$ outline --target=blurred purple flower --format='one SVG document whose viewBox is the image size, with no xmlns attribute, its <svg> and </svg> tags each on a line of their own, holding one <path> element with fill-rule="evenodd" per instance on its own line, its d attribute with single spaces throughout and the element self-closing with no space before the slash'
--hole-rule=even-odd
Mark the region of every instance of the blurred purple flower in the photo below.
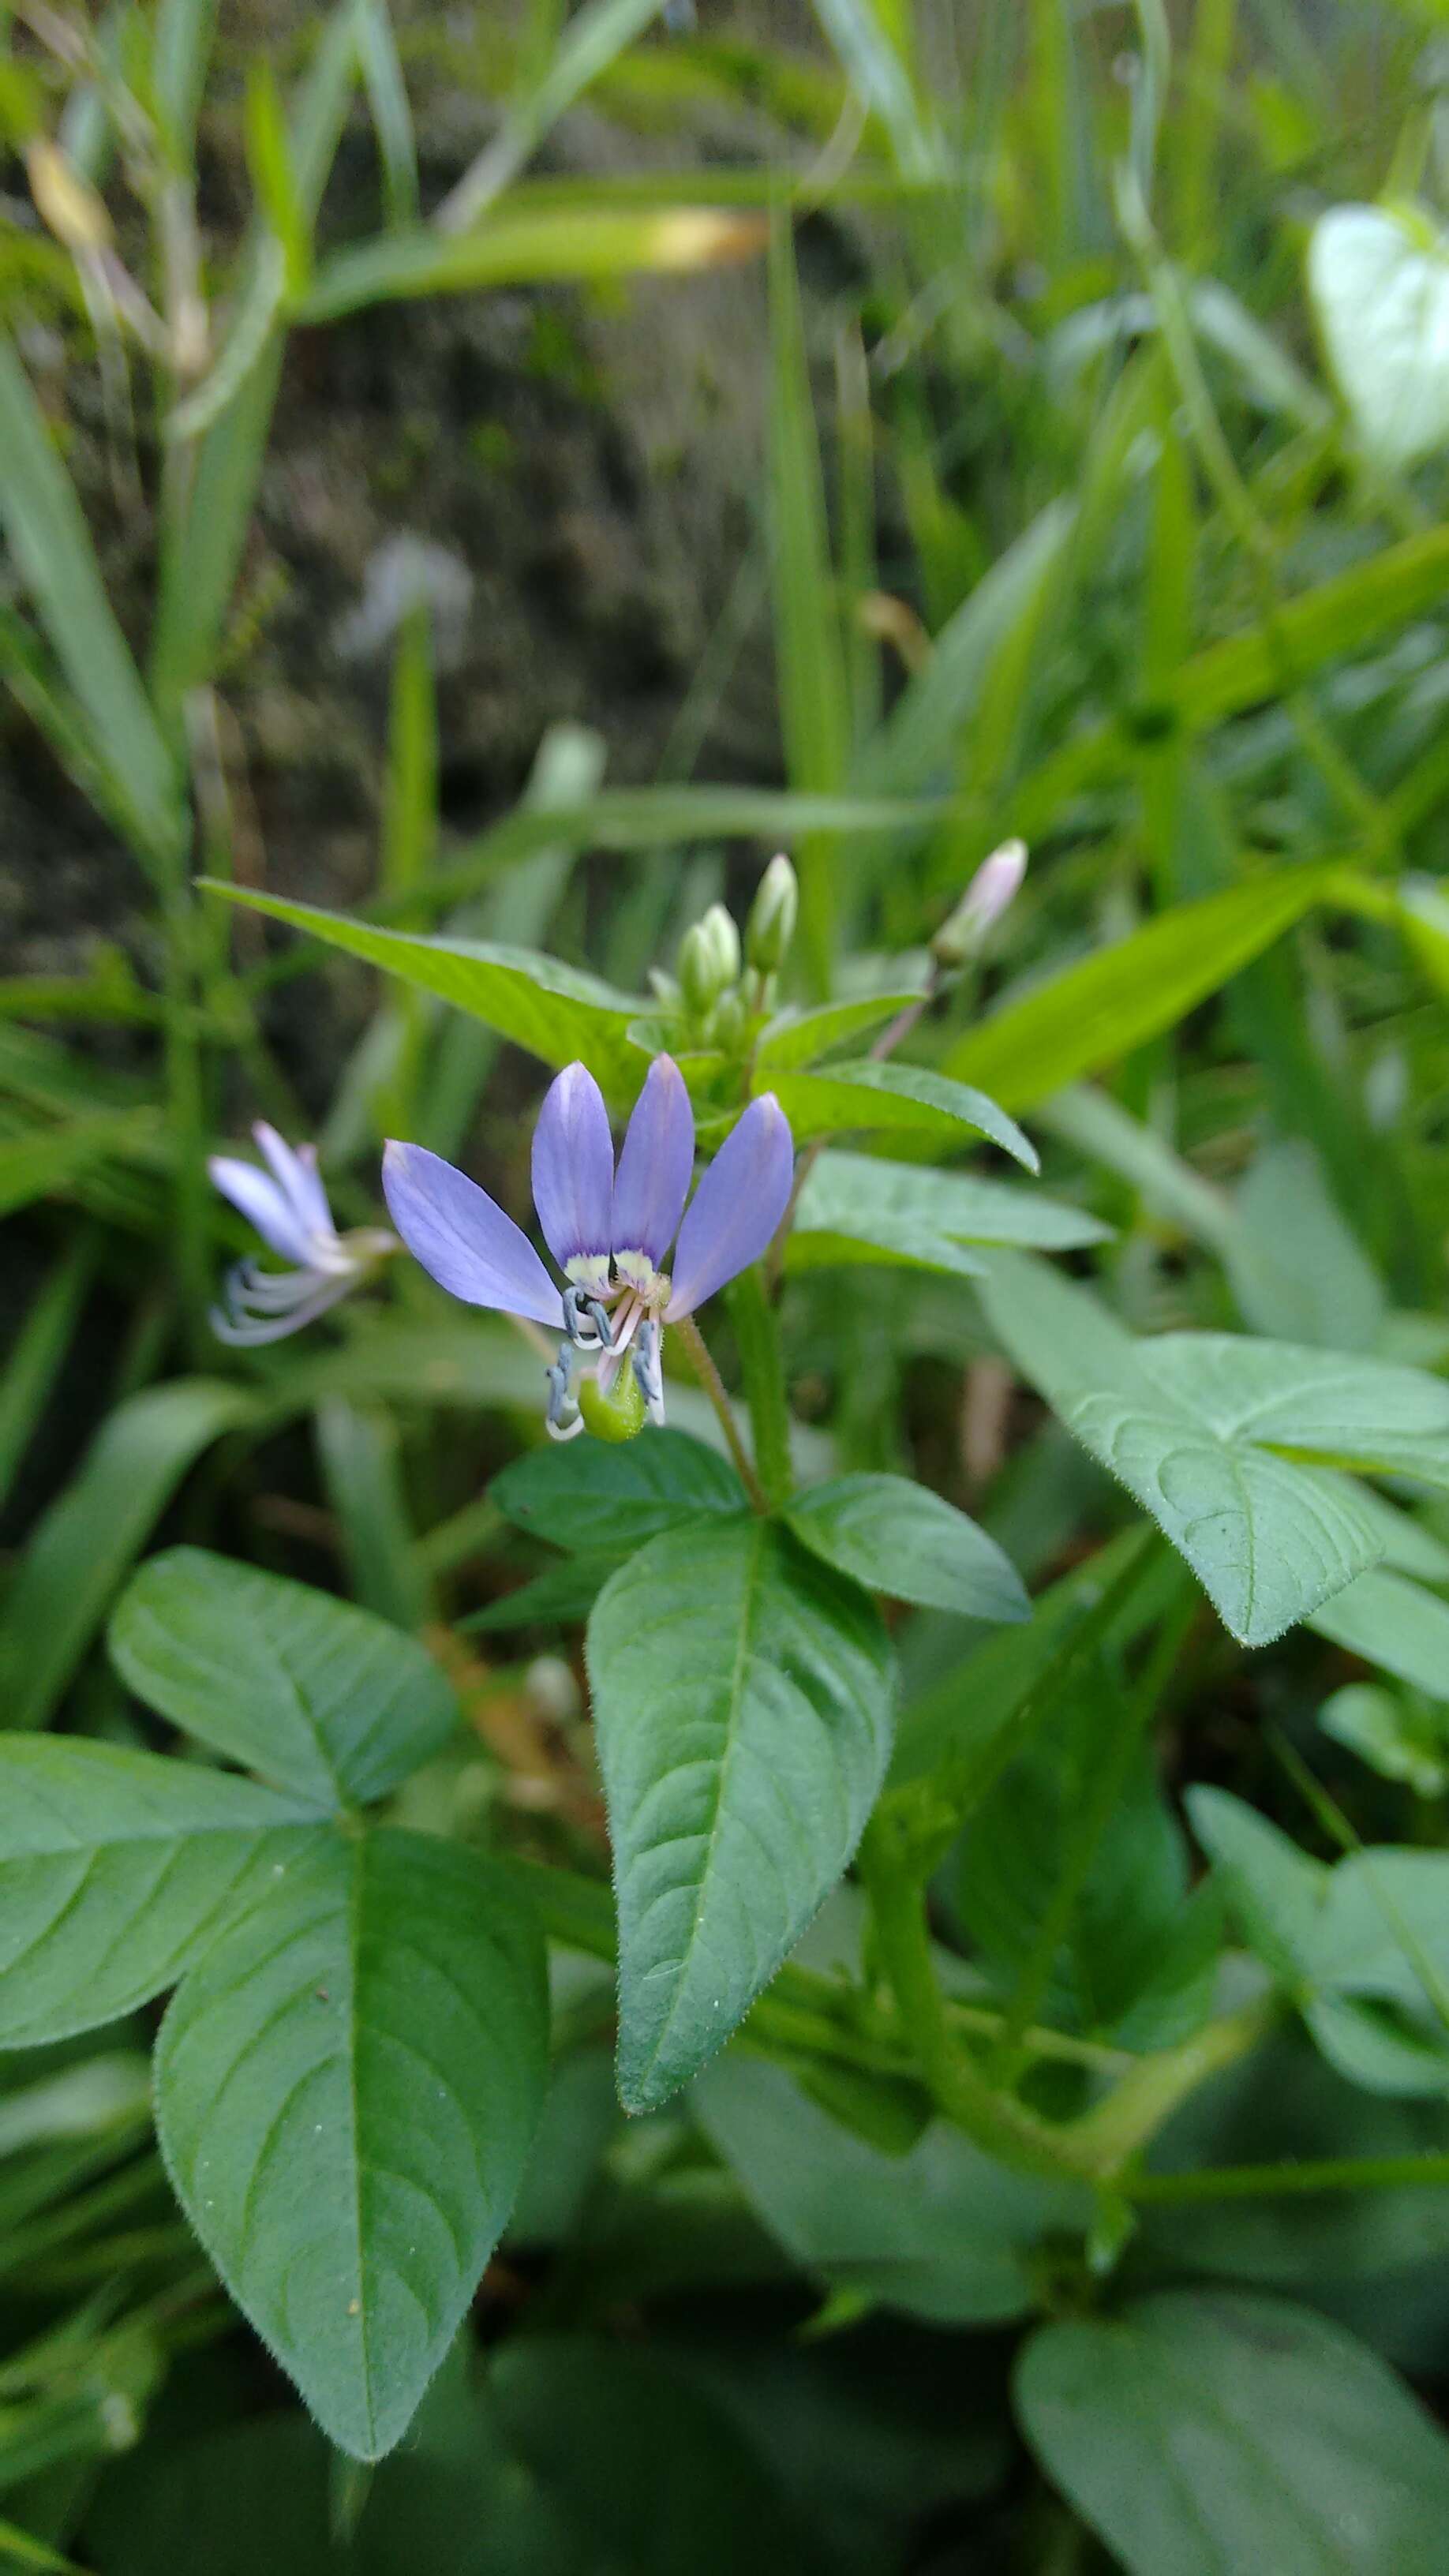
<svg viewBox="0 0 1449 2576">
<path fill-rule="evenodd" d="M 694 1155 L 694 1117 L 683 1077 L 668 1055 L 653 1062 L 628 1126 L 616 1169 L 603 1095 L 584 1065 L 575 1062 L 556 1078 L 545 1098 L 532 1141 L 533 1192 L 541 1230 L 567 1284 L 561 1293 L 523 1233 L 487 1194 L 441 1158 L 416 1145 L 388 1142 L 382 1181 L 393 1222 L 410 1250 L 440 1284 L 466 1302 L 507 1312 L 564 1332 L 557 1363 L 550 1371 L 549 1429 L 556 1438 L 571 1438 L 583 1425 L 571 1386 L 581 1358 L 606 1394 L 629 1352 L 652 1420 L 664 1419 L 661 1361 L 662 1324 L 681 1320 L 764 1252 L 789 1202 L 794 1150 L 788 1124 L 772 1093 L 752 1101 L 705 1172 L 685 1215 Z M 672 1276 L 663 1268 L 678 1233 Z"/>
<path fill-rule="evenodd" d="M 301 1329 L 348 1293 L 384 1256 L 398 1248 L 395 1236 L 385 1230 L 369 1228 L 338 1234 L 317 1169 L 315 1146 L 307 1143 L 294 1150 L 269 1124 L 257 1121 L 252 1133 L 269 1169 L 223 1155 L 210 1158 L 208 1168 L 213 1184 L 251 1222 L 266 1246 L 296 1266 L 283 1272 L 264 1269 L 254 1258 L 236 1263 L 226 1276 L 221 1307 L 212 1310 L 210 1322 L 219 1339 L 236 1346 L 262 1345 Z"/>
</svg>

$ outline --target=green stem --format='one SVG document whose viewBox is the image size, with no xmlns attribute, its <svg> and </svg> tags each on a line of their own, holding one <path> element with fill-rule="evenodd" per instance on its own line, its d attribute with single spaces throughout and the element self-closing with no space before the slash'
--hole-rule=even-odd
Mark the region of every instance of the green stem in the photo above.
<svg viewBox="0 0 1449 2576">
<path fill-rule="evenodd" d="M 730 1291 L 729 1306 L 739 1350 L 746 1399 L 749 1407 L 758 1479 L 771 1509 L 786 1501 L 793 1489 L 789 1415 L 776 1315 L 766 1296 L 762 1272 L 756 1263 L 738 1277 Z"/>
<path fill-rule="evenodd" d="M 1127 2178 L 1123 2186 L 1131 2200 L 1161 2204 L 1184 2203 L 1221 2199 L 1412 2187 L 1449 2188 L 1449 2153 L 1410 2154 L 1372 2158 L 1285 2162 L 1201 2169 L 1174 2174 L 1144 2174 Z"/>
<path fill-rule="evenodd" d="M 953 2045 L 931 1956 L 923 1891 L 906 1856 L 897 1848 L 889 1828 L 878 1817 L 868 1829 L 860 1857 L 885 1969 L 925 2081 L 942 2114 L 989 2153 L 1010 2166 L 1059 2179 L 1065 2174 L 1090 2175 L 1091 2163 L 1077 2152 L 1072 2132 L 1043 2122 L 1011 2094 L 998 2091 L 963 2051 Z"/>
<path fill-rule="evenodd" d="M 671 1328 L 679 1335 L 689 1356 L 691 1366 L 719 1419 L 730 1454 L 756 1512 L 763 1516 L 769 1513 L 770 1504 L 740 1437 L 729 1398 L 717 1369 L 692 1316 L 677 1319 Z"/>
<path fill-rule="evenodd" d="M 1245 2056 L 1273 2028 L 1280 2008 L 1270 1997 L 1213 2020 L 1179 2046 L 1142 2060 L 1097 2106 L 1072 2124 L 1073 2138 L 1092 2171 L 1114 2177 L 1133 2156 L 1142 2151 L 1177 2108 L 1201 2084 Z"/>
</svg>

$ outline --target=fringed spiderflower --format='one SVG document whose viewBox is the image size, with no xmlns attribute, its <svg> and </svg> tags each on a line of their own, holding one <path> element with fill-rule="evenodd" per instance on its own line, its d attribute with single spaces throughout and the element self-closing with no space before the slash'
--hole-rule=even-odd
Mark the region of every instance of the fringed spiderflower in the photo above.
<svg viewBox="0 0 1449 2576">
<path fill-rule="evenodd" d="M 389 1141 L 384 1160 L 383 1187 L 392 1219 L 409 1250 L 442 1286 L 462 1301 L 508 1313 L 563 1332 L 559 1356 L 549 1375 L 548 1428 L 556 1438 L 570 1438 L 585 1426 L 576 1394 L 578 1377 L 593 1378 L 606 1399 L 628 1359 L 651 1420 L 663 1422 L 662 1326 L 682 1320 L 764 1252 L 787 1206 L 794 1169 L 790 1126 L 771 1093 L 752 1101 L 705 1172 L 685 1213 L 694 1156 L 694 1117 L 683 1078 L 671 1058 L 654 1060 L 630 1120 L 616 1167 L 603 1095 L 584 1065 L 575 1062 L 556 1078 L 545 1098 L 532 1141 L 532 1188 L 541 1230 L 566 1283 L 561 1291 L 522 1231 L 487 1194 L 443 1159 L 416 1145 Z"/>
<path fill-rule="evenodd" d="M 293 1149 L 269 1124 L 257 1121 L 252 1133 L 269 1169 L 226 1156 L 210 1157 L 208 1168 L 213 1184 L 248 1219 L 269 1249 L 296 1266 L 282 1271 L 268 1270 L 252 1257 L 236 1263 L 226 1276 L 221 1306 L 211 1311 L 211 1326 L 221 1340 L 240 1347 L 267 1343 L 301 1329 L 347 1294 L 382 1258 L 398 1249 L 396 1238 L 384 1229 L 366 1228 L 338 1234 L 310 1143 Z"/>
</svg>

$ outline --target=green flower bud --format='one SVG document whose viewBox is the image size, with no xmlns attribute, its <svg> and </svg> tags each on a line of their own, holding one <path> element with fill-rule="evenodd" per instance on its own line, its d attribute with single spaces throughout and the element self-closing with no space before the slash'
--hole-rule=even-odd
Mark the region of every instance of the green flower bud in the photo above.
<svg viewBox="0 0 1449 2576">
<path fill-rule="evenodd" d="M 723 905 L 716 902 L 709 906 L 699 926 L 709 941 L 716 979 L 716 993 L 726 990 L 738 981 L 742 962 L 740 936 L 733 918 Z"/>
<path fill-rule="evenodd" d="M 713 1005 L 718 989 L 714 974 L 714 964 L 709 941 L 702 922 L 696 922 L 686 933 L 680 948 L 677 963 L 678 985 L 685 1008 L 696 1019 L 704 1019 Z"/>
<path fill-rule="evenodd" d="M 746 935 L 746 953 L 750 966 L 762 975 L 777 972 L 786 957 L 794 932 L 798 909 L 798 883 L 792 863 L 786 855 L 778 854 L 769 864 L 761 878 L 749 916 Z"/>
<path fill-rule="evenodd" d="M 678 957 L 678 981 L 686 1007 L 697 1020 L 705 1020 L 720 997 L 737 982 L 741 965 L 740 936 L 730 915 L 721 904 L 714 903 L 685 935 Z"/>
<path fill-rule="evenodd" d="M 1014 900 L 1025 874 L 1028 854 L 1025 842 L 1015 838 L 1004 843 L 983 862 L 957 905 L 931 941 L 931 954 L 945 967 L 959 967 L 978 952 L 990 929 Z"/>
</svg>

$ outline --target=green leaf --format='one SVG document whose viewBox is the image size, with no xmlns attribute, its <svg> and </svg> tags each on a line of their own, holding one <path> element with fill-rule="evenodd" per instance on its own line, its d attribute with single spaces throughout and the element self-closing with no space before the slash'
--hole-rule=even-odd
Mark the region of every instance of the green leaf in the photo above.
<svg viewBox="0 0 1449 2576">
<path fill-rule="evenodd" d="M 926 1487 L 895 1475 L 857 1472 L 806 1489 L 791 1502 L 783 1515 L 797 1536 L 816 1555 L 871 1591 L 985 1621 L 1018 1621 L 1029 1617 L 1030 1604 L 1018 1573 L 1002 1549 L 972 1519 Z"/>
<path fill-rule="evenodd" d="M 311 213 L 300 186 L 282 103 L 266 55 L 249 65 L 243 124 L 247 168 L 257 208 L 283 251 L 287 292 L 292 296 L 305 291 L 311 267 L 312 247 Z"/>
<path fill-rule="evenodd" d="M 1088 1660 L 1066 1688 L 1050 1697 L 1044 1722 L 968 1817 L 953 1866 L 956 1907 L 973 1945 L 1003 1993 L 1011 1997 L 1023 1976 L 1039 1977 L 1046 2019 L 1143 2048 L 1171 2046 L 1207 2018 L 1222 1940 L 1220 1899 L 1203 1906 L 1188 1898 L 1186 1843 L 1162 1796 L 1149 1750 L 1135 1746 L 1118 1796 L 1085 1863 L 1079 1863 L 1079 1836 L 1121 1731 L 1122 1685 L 1100 1657 Z M 1073 1880 L 1078 1890 L 1068 1916 L 1057 1922 L 1059 1890 Z M 1058 1941 L 1043 1952 L 1055 1922 Z"/>
<path fill-rule="evenodd" d="M 816 14 L 863 107 L 878 118 L 890 140 L 895 163 L 902 176 L 926 181 L 941 174 L 941 146 L 930 128 L 895 36 L 911 23 L 910 14 L 876 5 L 876 0 L 815 0 Z"/>
<path fill-rule="evenodd" d="M 1311 2312 L 1278 2299 L 1177 2291 L 1137 2301 L 1118 2319 L 1054 2322 L 1034 2336 L 1018 2364 L 1014 2391 L 1023 2428 L 1042 2465 L 1132 2576 L 1242 2576 L 1249 2568 L 1301 2576 L 1431 2576 L 1442 2564 L 1444 2521 L 1449 2509 L 1449 2443 L 1382 2362 L 1354 2338 Z"/>
<path fill-rule="evenodd" d="M 1270 1337 L 1342 1350 L 1373 1350 L 1383 1328 L 1387 1303 L 1378 1277 L 1330 1195 L 1318 1157 L 1302 1142 L 1269 1144 L 1256 1158 L 1237 1197 L 1234 1222 L 1224 1244 L 1227 1268 L 1239 1308 L 1249 1327 Z"/>
<path fill-rule="evenodd" d="M 356 12 L 356 38 L 358 57 L 382 166 L 390 221 L 399 225 L 418 219 L 419 203 L 416 138 L 388 0 L 362 0 Z"/>
<path fill-rule="evenodd" d="M 1228 891 L 1170 909 L 1109 946 L 1047 978 L 1018 1002 L 1009 1002 L 977 1023 L 955 1042 L 943 1061 L 951 1076 L 982 1085 L 1013 1108 L 1030 1107 L 1080 1077 L 1121 1059 L 1186 1016 L 1199 1002 L 1230 980 L 1330 891 L 1335 872 L 1329 867 L 1302 867 L 1271 872 Z"/>
<path fill-rule="evenodd" d="M 748 1508 L 746 1494 L 730 1461 L 683 1432 L 662 1428 L 619 1448 L 584 1439 L 564 1447 L 541 1447 L 502 1471 L 488 1490 L 500 1510 L 513 1524 L 570 1551 L 612 1550 L 622 1555 L 696 1514 L 740 1513 Z"/>
<path fill-rule="evenodd" d="M 8 1215 L 38 1199 L 67 1192 L 73 1182 L 91 1170 L 151 1142 L 157 1136 L 159 1123 L 154 1110 L 144 1109 L 104 1111 L 72 1121 L 34 1126 L 27 1133 L 0 1138 L 0 1216 Z"/>
<path fill-rule="evenodd" d="M 942 773 L 960 767 L 963 737 L 979 714 L 993 668 L 1023 630 L 1030 632 L 1060 565 L 1076 521 L 1072 505 L 1054 501 L 988 570 L 935 638 L 929 659 L 907 684 L 885 722 L 861 754 L 852 773 L 852 785 L 865 796 L 916 796 Z"/>
<path fill-rule="evenodd" d="M 1351 2080 L 1379 2092 L 1408 2095 L 1449 2093 L 1449 1854 L 1373 1846 L 1351 1852 L 1332 1870 L 1309 1962 L 1313 1991 L 1304 2008 L 1307 2025 L 1324 2054 Z"/>
<path fill-rule="evenodd" d="M 1381 1847 L 1355 1850 L 1329 1871 L 1304 1856 L 1273 1826 L 1227 1792 L 1198 1788 L 1186 1800 L 1195 1833 L 1210 1852 L 1232 1916 L 1250 1946 L 1303 2013 L 1312 2035 L 1330 2061 L 1353 2081 L 1387 2094 L 1449 2093 L 1449 1855 Z"/>
<path fill-rule="evenodd" d="M 188 495 L 164 533 L 159 599 L 150 655 L 150 689 L 164 725 L 177 728 L 187 690 L 214 675 L 220 638 L 257 494 L 282 365 L 282 333 L 276 326 L 282 276 L 275 249 L 257 227 L 226 347 L 219 362 L 191 400 L 206 403 L 220 389 L 224 399 L 218 415 L 209 419 L 196 455 Z M 358 34 L 354 7 L 340 4 L 329 12 L 293 100 L 290 130 L 293 163 L 304 210 L 314 220 L 349 109 L 357 74 Z"/>
<path fill-rule="evenodd" d="M 1195 1836 L 1209 1855 L 1233 1922 L 1246 1942 L 1288 1992 L 1301 1995 L 1312 1980 L 1315 1951 L 1331 1873 L 1300 1851 L 1287 1835 L 1230 1792 L 1209 1787 L 1188 1789 L 1185 1802 Z"/>
<path fill-rule="evenodd" d="M 1067 1284 L 1029 1255 L 986 1253 L 980 1293 L 995 1335 L 1075 1436 L 1134 1494 L 1197 1573 L 1230 1631 L 1246 1645 L 1264 1645 L 1344 1588 L 1384 1553 L 1382 1534 L 1348 1482 L 1302 1473 L 1292 1456 L 1411 1474 L 1438 1485 L 1449 1481 L 1449 1388 L 1425 1374 L 1372 1361 L 1226 1335 L 1177 1333 L 1137 1342 L 1085 1291 Z"/>
<path fill-rule="evenodd" d="M 0 1375 L 0 1505 L 5 1500 L 35 1430 L 43 1416 L 72 1338 L 97 1266 L 100 1245 L 95 1235 L 77 1233 L 38 1289 L 13 1340 Z"/>
<path fill-rule="evenodd" d="M 263 1787 L 187 1763 L 81 1739 L 17 1736 L 0 1739 L 0 2045 L 15 2046 L 55 2039 L 111 2021 L 171 1984 L 239 1909 L 273 1886 L 317 1839 L 316 1813 Z"/>
<path fill-rule="evenodd" d="M 1424 1707 L 1384 1688 L 1366 1684 L 1349 1684 L 1335 1691 L 1318 1710 L 1318 1725 L 1330 1739 L 1353 1751 L 1381 1777 L 1408 1785 L 1418 1797 L 1439 1798 L 1449 1789 L 1449 1736 Z"/>
<path fill-rule="evenodd" d="M 543 2096 L 548 2009 L 541 1941 L 532 1918 L 475 1854 L 409 1833 L 387 1830 L 349 1836 L 330 1832 L 319 1849 L 214 1948 L 177 1994 L 162 2026 L 156 2060 L 158 2130 L 169 2173 L 188 2216 L 236 2301 L 292 2377 L 329 2438 L 354 2458 L 377 2458 L 399 2440 L 452 2340 L 510 2208 Z"/>
<path fill-rule="evenodd" d="M 1318 1632 L 1365 1661 L 1377 1665 L 1439 1701 L 1449 1701 L 1449 1603 L 1408 1578 L 1379 1568 L 1363 1575 L 1315 1614 L 1311 1623 Z"/>
<path fill-rule="evenodd" d="M 21 1558 L 0 1614 L 0 1723 L 21 1729 L 43 1725 L 78 1667 L 117 1586 L 182 1477 L 205 1447 L 256 1413 L 256 1398 L 222 1382 L 195 1378 L 148 1389 L 116 1406 L 102 1426 L 73 1481 L 44 1515 Z"/>
<path fill-rule="evenodd" d="M 1024 1187 L 835 1149 L 821 1153 L 805 1181 L 787 1248 L 787 1266 L 797 1270 L 845 1262 L 926 1267 L 975 1278 L 982 1266 L 964 1246 L 976 1243 L 1027 1245 L 1044 1250 L 1070 1249 L 1108 1239 L 1111 1229 L 1083 1212 Z"/>
<path fill-rule="evenodd" d="M 336 2576 L 342 2562 L 331 2551 L 328 2488 L 332 2462 L 325 2446 L 300 2411 L 276 2409 L 172 2442 L 144 2441 L 126 2459 L 109 2466 L 86 2513 L 87 2553 L 112 2576 L 151 2576 L 159 2566 L 203 2566 L 213 2576 L 320 2576 Z"/>
<path fill-rule="evenodd" d="M 638 272 L 686 273 L 755 256 L 764 248 L 765 227 L 760 218 L 699 203 L 652 209 L 595 211 L 585 224 L 564 208 L 500 215 L 473 230 L 448 234 L 432 226 L 395 231 L 334 253 L 319 264 L 310 288 L 296 308 L 296 318 L 308 325 L 333 320 L 383 302 L 559 280 L 608 280 Z"/>
<path fill-rule="evenodd" d="M 611 1580 L 594 1608 L 586 1640 L 598 1747 L 613 1840 L 619 1920 L 620 1984 L 619 2087 L 626 2109 L 644 2110 L 666 2101 L 723 2043 L 781 1963 L 851 1858 L 883 1775 L 890 1738 L 892 1667 L 887 1637 L 871 1604 L 779 1529 L 759 1520 L 698 1521 L 650 1542 Z"/>
<path fill-rule="evenodd" d="M 920 1002 L 920 990 L 879 994 L 828 1004 L 812 1010 L 783 1014 L 766 1027 L 755 1050 L 754 1061 L 757 1072 L 801 1070 L 856 1038 L 884 1025 Z"/>
<path fill-rule="evenodd" d="M 582 1058 L 605 1086 L 631 1093 L 638 1088 L 639 1059 L 626 1034 L 643 1006 L 600 982 L 532 951 L 458 939 L 428 937 L 384 929 L 300 903 L 257 895 L 207 878 L 207 889 L 307 932 L 346 953 L 357 956 L 467 1012 L 504 1037 L 556 1067 Z"/>
<path fill-rule="evenodd" d="M 112 1660 L 129 1689 L 180 1728 L 294 1793 L 326 1808 L 378 1800 L 445 1745 L 459 1722 L 454 1689 L 422 1645 L 383 1619 L 307 1586 L 199 1549 L 181 1546 L 150 1560 L 133 1579 L 112 1620 L 108 1639 Z"/>
<path fill-rule="evenodd" d="M 110 606 L 79 503 L 50 438 L 27 377 L 6 336 L 0 336 L 0 438 L 7 465 L 0 483 L 0 516 L 16 568 L 32 597 L 58 661 L 93 728 L 97 748 L 131 822 L 132 835 L 139 852 L 163 875 L 174 868 L 186 838 L 177 775 L 158 729 L 130 652 Z"/>
<path fill-rule="evenodd" d="M 751 2056 L 730 2055 L 698 2079 L 690 2096 L 690 2112 L 736 2176 L 759 2217 L 794 2260 L 832 2285 L 937 2323 L 997 2324 L 1029 2314 L 1037 2302 L 1034 2254 L 1048 2233 L 1082 2224 L 1088 2206 L 1086 2192 L 1010 2173 L 946 2123 L 935 2121 L 906 2155 L 884 2155 L 827 2115 L 783 2069 Z"/>
<path fill-rule="evenodd" d="M 1170 1610 L 1179 1572 L 1146 1524 L 1139 1523 L 1123 1532 L 1035 1600 L 1028 1624 L 1000 1629 L 978 1642 L 905 1705 L 891 1771 L 892 1785 L 949 1768 L 984 1780 L 995 1777 L 1015 1743 L 1014 1728 L 1032 1725 L 1088 1648 L 1104 1641 L 1124 1647 Z M 1157 1568 L 1143 1570 L 1149 1552 L 1157 1554 Z"/>
<path fill-rule="evenodd" d="M 1375 642 L 1441 607 L 1449 568 L 1449 529 L 1436 525 L 1374 553 L 1275 609 L 1273 615 L 1202 649 L 1182 665 L 1161 712 L 1191 733 L 1200 733 L 1281 694 L 1283 671 L 1291 670 L 1300 687 L 1329 662 L 1366 652 Z M 1012 820 L 1028 840 L 1038 835 L 1086 788 L 1136 773 L 1143 747 L 1138 729 L 1114 718 L 1071 739 L 1019 788 L 1012 800 Z"/>
<path fill-rule="evenodd" d="M 798 1144 L 841 1131 L 876 1132 L 907 1130 L 959 1147 L 963 1128 L 985 1135 L 1030 1171 L 1039 1169 L 1039 1157 L 1017 1125 L 983 1092 L 922 1067 L 865 1060 L 814 1071 L 778 1072 L 759 1088 L 774 1090 Z"/>
<path fill-rule="evenodd" d="M 402 1435 L 391 1414 L 332 1397 L 318 1407 L 315 1425 L 317 1453 L 327 1498 L 337 1519 L 341 1556 L 356 1603 L 397 1628 L 416 1634 L 430 1617 L 427 1578 L 415 1552 L 402 1471 Z"/>
<path fill-rule="evenodd" d="M 556 1561 L 528 1582 L 492 1601 L 486 1608 L 457 1622 L 459 1628 L 469 1633 L 498 1634 L 526 1627 L 567 1625 L 586 1618 L 606 1582 L 625 1560 L 618 1554 L 589 1553 Z"/>
<path fill-rule="evenodd" d="M 653 2350 L 599 2335 L 534 2333 L 510 2337 L 494 2359 L 489 2393 L 517 2454 L 510 2481 L 517 2494 L 542 2496 L 568 2519 L 569 2541 L 541 2547 L 538 2568 L 572 2576 L 682 2576 L 737 2576 L 740 2568 L 804 2569 L 806 2544 L 752 2442 L 746 2439 L 726 2405 L 662 2346 Z M 494 2563 L 513 2576 L 514 2561 L 499 2554 Z"/>
<path fill-rule="evenodd" d="M 151 54 L 151 73 L 158 119 L 174 169 L 184 172 L 193 167 L 197 121 L 216 34 L 218 0 L 158 0 Z"/>
<path fill-rule="evenodd" d="M 520 172 L 548 131 L 658 14 L 663 0 L 585 0 L 565 26 L 539 21 L 550 32 L 541 45 L 539 77 L 512 103 L 502 129 L 467 171 L 438 213 L 442 229 L 456 232 L 476 218 Z"/>
<path fill-rule="evenodd" d="M 1332 208 L 1315 224 L 1308 248 L 1309 285 L 1329 362 L 1365 450 L 1380 464 L 1401 471 L 1449 443 L 1449 245 L 1431 216 L 1420 210 L 1349 205 Z"/>
</svg>

